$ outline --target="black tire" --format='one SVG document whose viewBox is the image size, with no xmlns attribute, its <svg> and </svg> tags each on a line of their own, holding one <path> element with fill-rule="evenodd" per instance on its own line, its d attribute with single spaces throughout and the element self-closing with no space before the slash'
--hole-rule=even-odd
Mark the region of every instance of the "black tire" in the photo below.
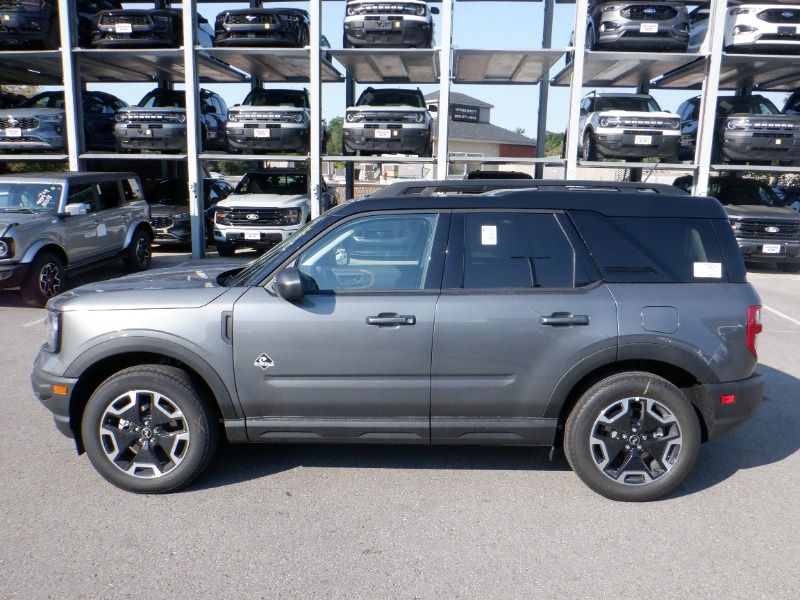
<svg viewBox="0 0 800 600">
<path fill-rule="evenodd" d="M 343 38 L 342 47 L 345 49 L 354 47 L 349 41 L 346 34 L 347 33 L 343 34 Z"/>
<path fill-rule="evenodd" d="M 587 27 L 585 44 L 587 50 L 595 50 L 597 45 L 596 33 L 594 27 L 590 25 L 591 26 Z"/>
<path fill-rule="evenodd" d="M 433 156 L 433 152 L 432 139 L 429 138 L 427 142 L 425 147 L 422 152 L 419 156 L 422 157 L 431 157 Z"/>
<path fill-rule="evenodd" d="M 310 45 L 310 33 L 308 27 L 303 27 L 300 31 L 298 37 L 298 47 L 305 47 Z"/>
<path fill-rule="evenodd" d="M 216 246 L 218 254 L 223 257 L 231 257 L 235 255 L 236 249 L 235 245 L 217 242 Z"/>
<path fill-rule="evenodd" d="M 596 492 L 610 499 L 624 501 L 651 501 L 667 495 L 683 483 L 696 462 L 701 440 L 701 433 L 697 415 L 685 395 L 669 382 L 653 374 L 644 372 L 630 372 L 611 376 L 596 384 L 583 394 L 566 421 L 564 448 L 568 462 L 583 482 Z"/>
<path fill-rule="evenodd" d="M 583 156 L 583 160 L 590 161 L 595 161 L 599 158 L 597 150 L 596 141 L 595 137 L 591 130 L 588 130 L 584 135 L 582 151 Z"/>
<path fill-rule="evenodd" d="M 82 441 L 92 465 L 110 483 L 129 492 L 155 494 L 175 491 L 189 484 L 206 468 L 215 451 L 218 435 L 218 425 L 214 410 L 186 372 L 175 367 L 160 365 L 143 365 L 122 370 L 101 383 L 88 401 L 81 423 Z"/>
<path fill-rule="evenodd" d="M 134 233 L 126 252 L 124 260 L 127 270 L 131 272 L 136 272 L 145 270 L 149 268 L 152 257 L 152 240 L 150 236 L 144 229 L 140 227 Z"/>
<path fill-rule="evenodd" d="M 30 306 L 41 307 L 51 298 L 66 290 L 66 278 L 63 261 L 57 255 L 46 251 L 38 254 L 32 263 L 29 271 L 21 285 L 21 295 L 24 302 Z"/>
<path fill-rule="evenodd" d="M 785 273 L 796 273 L 800 272 L 800 263 L 788 262 L 777 263 L 778 270 Z"/>
</svg>

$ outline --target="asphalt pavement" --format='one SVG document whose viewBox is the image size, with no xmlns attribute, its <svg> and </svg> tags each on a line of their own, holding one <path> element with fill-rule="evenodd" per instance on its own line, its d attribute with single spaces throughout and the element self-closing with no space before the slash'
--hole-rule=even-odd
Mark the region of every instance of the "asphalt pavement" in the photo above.
<svg viewBox="0 0 800 600">
<path fill-rule="evenodd" d="M 152 497 L 129 494 L 108 485 L 55 429 L 50 415 L 33 396 L 28 379 L 33 358 L 44 338 L 43 310 L 24 307 L 13 292 L 0 292 L 0 373 L 5 384 L 0 423 L 0 599 L 187 598 L 553 598 L 800 599 L 800 302 L 800 276 L 764 270 L 748 276 L 763 297 L 765 331 L 760 340 L 761 371 L 767 379 L 766 401 L 752 420 L 731 434 L 703 446 L 697 467 L 679 492 L 664 500 L 646 504 L 615 503 L 592 493 L 569 469 L 559 452 L 550 462 L 547 449 L 329 446 L 243 446 L 223 448 L 204 476 L 183 493 Z M 172 254 L 157 257 L 155 266 L 188 262 L 186 255 Z"/>
</svg>

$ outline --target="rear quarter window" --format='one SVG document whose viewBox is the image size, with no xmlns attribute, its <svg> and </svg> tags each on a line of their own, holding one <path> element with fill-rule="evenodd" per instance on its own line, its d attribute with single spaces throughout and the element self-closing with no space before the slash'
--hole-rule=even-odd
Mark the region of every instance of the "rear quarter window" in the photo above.
<svg viewBox="0 0 800 600">
<path fill-rule="evenodd" d="M 612 283 L 666 283 L 733 282 L 744 281 L 744 267 L 736 246 L 728 221 L 713 219 L 634 217 L 609 217 L 593 212 L 574 211 L 570 215 L 589 249 L 605 281 Z"/>
</svg>

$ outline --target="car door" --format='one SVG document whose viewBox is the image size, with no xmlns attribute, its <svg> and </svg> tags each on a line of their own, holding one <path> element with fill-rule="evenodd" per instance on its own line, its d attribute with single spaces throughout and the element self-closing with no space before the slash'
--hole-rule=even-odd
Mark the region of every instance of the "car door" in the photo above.
<svg viewBox="0 0 800 600">
<path fill-rule="evenodd" d="M 602 352 L 611 357 L 616 356 L 617 325 L 615 301 L 603 283 L 565 214 L 548 211 L 473 211 L 454 214 L 442 292 L 437 305 L 433 341 L 431 397 L 431 438 L 433 443 L 551 443 L 555 432 L 555 420 L 547 409 L 550 396 L 560 379 L 573 366 Z"/>
<path fill-rule="evenodd" d="M 98 215 L 99 204 L 95 186 L 91 183 L 81 183 L 68 186 L 66 204 L 85 204 L 86 214 L 65 216 L 61 217 L 64 231 L 64 243 L 70 265 L 90 260 L 96 252 L 100 230 Z"/>
<path fill-rule="evenodd" d="M 95 183 L 98 199 L 98 210 L 96 214 L 98 221 L 98 243 L 96 247 L 96 254 L 103 254 L 121 251 L 124 244 L 130 219 L 130 210 L 123 206 L 120 185 L 117 180 L 108 180 Z"/>
<path fill-rule="evenodd" d="M 427 442 L 429 438 L 430 390 L 430 360 L 434 314 L 441 279 L 442 259 L 449 214 L 426 211 L 356 216 L 339 223 L 304 248 L 292 262 L 302 275 L 308 289 L 302 301 L 288 302 L 269 289 L 273 286 L 251 288 L 235 304 L 233 314 L 233 351 L 236 382 L 250 440 L 290 439 L 317 440 L 324 438 L 360 441 Z"/>
</svg>

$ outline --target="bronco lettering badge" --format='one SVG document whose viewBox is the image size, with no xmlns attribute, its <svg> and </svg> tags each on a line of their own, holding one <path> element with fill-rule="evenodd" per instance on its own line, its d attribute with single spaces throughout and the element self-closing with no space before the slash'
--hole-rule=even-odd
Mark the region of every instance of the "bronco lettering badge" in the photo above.
<svg viewBox="0 0 800 600">
<path fill-rule="evenodd" d="M 265 353 L 263 353 L 255 360 L 254 365 L 256 367 L 258 367 L 265 371 L 271 367 L 275 365 L 274 361 Z"/>
</svg>

